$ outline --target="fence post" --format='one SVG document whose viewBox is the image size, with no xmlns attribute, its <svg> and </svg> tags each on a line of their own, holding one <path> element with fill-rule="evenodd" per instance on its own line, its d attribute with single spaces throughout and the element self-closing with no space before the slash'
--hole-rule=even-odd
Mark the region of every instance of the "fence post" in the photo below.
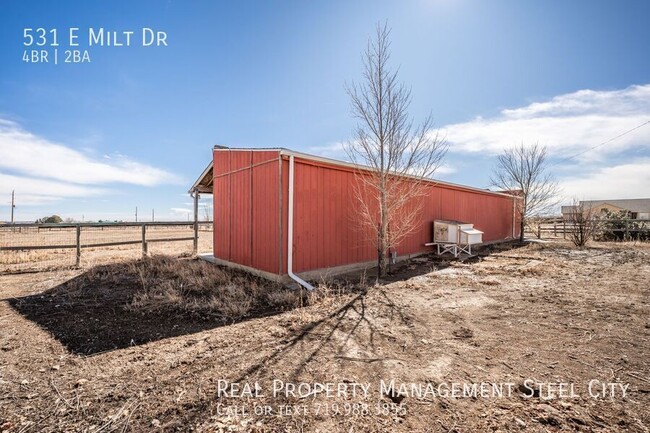
<svg viewBox="0 0 650 433">
<path fill-rule="evenodd" d="M 143 223 L 142 226 L 142 253 L 143 257 L 147 256 L 148 251 L 146 239 L 146 223 Z"/>
<path fill-rule="evenodd" d="M 566 239 L 566 223 L 567 222 L 563 221 L 563 230 L 562 228 L 563 235 L 563 239 Z"/>
<path fill-rule="evenodd" d="M 554 237 L 557 237 L 557 223 L 554 223 L 553 227 L 554 233 Z"/>
<path fill-rule="evenodd" d="M 194 205 L 193 209 L 194 213 L 194 227 L 193 225 L 194 232 L 193 249 L 193 253 L 195 256 L 198 252 L 198 208 L 199 194 L 196 188 L 193 192 L 193 201 L 194 199 L 193 205 Z"/>
<path fill-rule="evenodd" d="M 81 225 L 77 223 L 76 228 L 76 267 L 80 267 L 81 248 L 80 239 L 81 229 Z"/>
</svg>

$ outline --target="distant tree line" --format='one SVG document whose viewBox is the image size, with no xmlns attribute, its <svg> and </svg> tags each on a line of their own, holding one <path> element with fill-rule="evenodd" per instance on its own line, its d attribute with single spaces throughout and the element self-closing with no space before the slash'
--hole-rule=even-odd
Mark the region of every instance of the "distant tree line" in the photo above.
<svg viewBox="0 0 650 433">
<path fill-rule="evenodd" d="M 36 220 L 35 223 L 62 223 L 63 219 L 58 215 L 52 215 L 50 216 L 44 217 Z"/>
<path fill-rule="evenodd" d="M 58 215 L 53 215 L 37 219 L 34 223 L 41 224 L 50 224 L 55 223 L 53 224 L 64 223 L 73 223 L 77 222 L 74 219 L 69 217 L 64 219 Z M 124 220 L 101 220 L 101 219 L 96 222 L 101 223 L 120 223 Z M 85 221 L 88 223 L 91 223 L 95 221 Z"/>
</svg>

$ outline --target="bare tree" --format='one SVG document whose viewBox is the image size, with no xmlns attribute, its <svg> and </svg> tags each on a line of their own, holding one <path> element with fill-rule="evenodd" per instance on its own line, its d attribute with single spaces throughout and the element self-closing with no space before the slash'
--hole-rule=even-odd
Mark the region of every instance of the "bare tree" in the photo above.
<svg viewBox="0 0 650 433">
<path fill-rule="evenodd" d="M 213 216 L 212 207 L 209 203 L 205 203 L 205 205 L 203 207 L 203 220 L 207 222 L 209 222 L 211 221 Z"/>
<path fill-rule="evenodd" d="M 558 202 L 557 196 L 559 192 L 558 185 L 552 178 L 548 169 L 547 148 L 536 143 L 527 147 L 523 143 L 518 146 L 505 150 L 498 158 L 497 165 L 491 178 L 491 183 L 498 188 L 520 196 L 522 200 L 517 200 L 517 212 L 520 219 L 520 242 L 524 241 L 524 231 L 530 216 L 547 214 Z"/>
<path fill-rule="evenodd" d="M 354 139 L 344 146 L 350 160 L 357 165 L 355 192 L 357 201 L 359 222 L 372 237 L 371 241 L 376 244 L 378 256 L 378 277 L 386 274 L 388 253 L 416 228 L 424 201 L 419 200 L 426 192 L 424 182 L 431 177 L 439 166 L 446 152 L 447 144 L 436 132 L 432 132 L 433 121 L 430 114 L 420 126 L 415 126 L 408 113 L 411 97 L 411 90 L 398 81 L 397 70 L 389 69 L 390 49 L 390 29 L 385 24 L 377 26 L 375 35 L 369 41 L 363 56 L 363 82 L 346 87 L 351 100 L 352 112 L 358 123 L 354 132 Z"/>
<path fill-rule="evenodd" d="M 592 206 L 585 206 L 584 202 L 580 202 L 574 199 L 568 218 L 569 226 L 569 238 L 574 245 L 580 248 L 584 247 L 594 235 L 598 229 L 598 221 L 595 217 Z"/>
</svg>

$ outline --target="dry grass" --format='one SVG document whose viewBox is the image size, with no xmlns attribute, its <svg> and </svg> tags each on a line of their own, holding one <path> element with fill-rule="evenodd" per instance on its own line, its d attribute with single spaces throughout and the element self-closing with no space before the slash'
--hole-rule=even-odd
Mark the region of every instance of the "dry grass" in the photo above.
<svg viewBox="0 0 650 433">
<path fill-rule="evenodd" d="M 201 331 L 252 319 L 270 316 L 310 304 L 311 298 L 302 292 L 241 272 L 228 269 L 197 259 L 183 259 L 160 255 L 105 265 L 97 265 L 39 294 L 10 299 L 9 303 L 18 312 L 48 331 L 74 354 L 89 355 Z"/>
<path fill-rule="evenodd" d="M 144 313 L 180 312 L 201 317 L 217 317 L 227 320 L 238 320 L 266 310 L 282 311 L 300 306 L 302 301 L 300 292 L 289 289 L 279 284 L 259 279 L 244 273 L 235 272 L 198 260 L 183 260 L 161 255 L 135 260 L 131 260 L 118 265 L 92 267 L 81 279 L 75 281 L 76 290 L 94 290 L 98 286 L 117 284 L 127 284 L 134 288 L 133 296 L 125 308 L 129 310 Z"/>
</svg>

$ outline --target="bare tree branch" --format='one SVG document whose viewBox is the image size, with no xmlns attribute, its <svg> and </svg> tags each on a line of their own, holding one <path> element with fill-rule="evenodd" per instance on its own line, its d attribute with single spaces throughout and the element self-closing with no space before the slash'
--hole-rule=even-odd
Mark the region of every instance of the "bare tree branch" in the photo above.
<svg viewBox="0 0 650 433">
<path fill-rule="evenodd" d="M 520 241 L 524 240 L 524 229 L 527 224 L 527 219 L 532 216 L 546 214 L 559 203 L 558 197 L 559 189 L 548 170 L 547 148 L 536 143 L 528 147 L 521 143 L 520 145 L 506 150 L 498 156 L 497 165 L 491 177 L 491 184 L 498 188 L 521 196 L 521 200 L 518 200 L 517 210 L 520 218 Z"/>
<path fill-rule="evenodd" d="M 574 199 L 571 206 L 571 210 L 568 215 L 569 229 L 569 238 L 574 245 L 580 248 L 584 248 L 588 242 L 592 239 L 599 228 L 599 222 L 595 217 L 594 211 L 592 207 L 584 204 L 576 199 Z"/>
<path fill-rule="evenodd" d="M 354 139 L 344 146 L 349 159 L 359 166 L 355 178 L 355 194 L 360 225 L 370 233 L 377 247 L 379 276 L 385 275 L 387 268 L 387 257 L 390 250 L 398 246 L 408 234 L 417 228 L 423 204 L 422 198 L 426 193 L 425 181 L 431 178 L 440 165 L 447 149 L 447 142 L 436 133 L 432 133 L 433 121 L 429 115 L 421 125 L 415 126 L 408 114 L 411 98 L 411 90 L 398 80 L 398 70 L 392 70 L 388 67 L 390 56 L 390 29 L 384 24 L 377 26 L 375 36 L 370 39 L 363 55 L 363 83 L 347 86 L 347 92 L 351 101 L 352 112 L 358 123 L 354 131 Z M 365 165 L 369 170 L 361 169 Z"/>
</svg>

